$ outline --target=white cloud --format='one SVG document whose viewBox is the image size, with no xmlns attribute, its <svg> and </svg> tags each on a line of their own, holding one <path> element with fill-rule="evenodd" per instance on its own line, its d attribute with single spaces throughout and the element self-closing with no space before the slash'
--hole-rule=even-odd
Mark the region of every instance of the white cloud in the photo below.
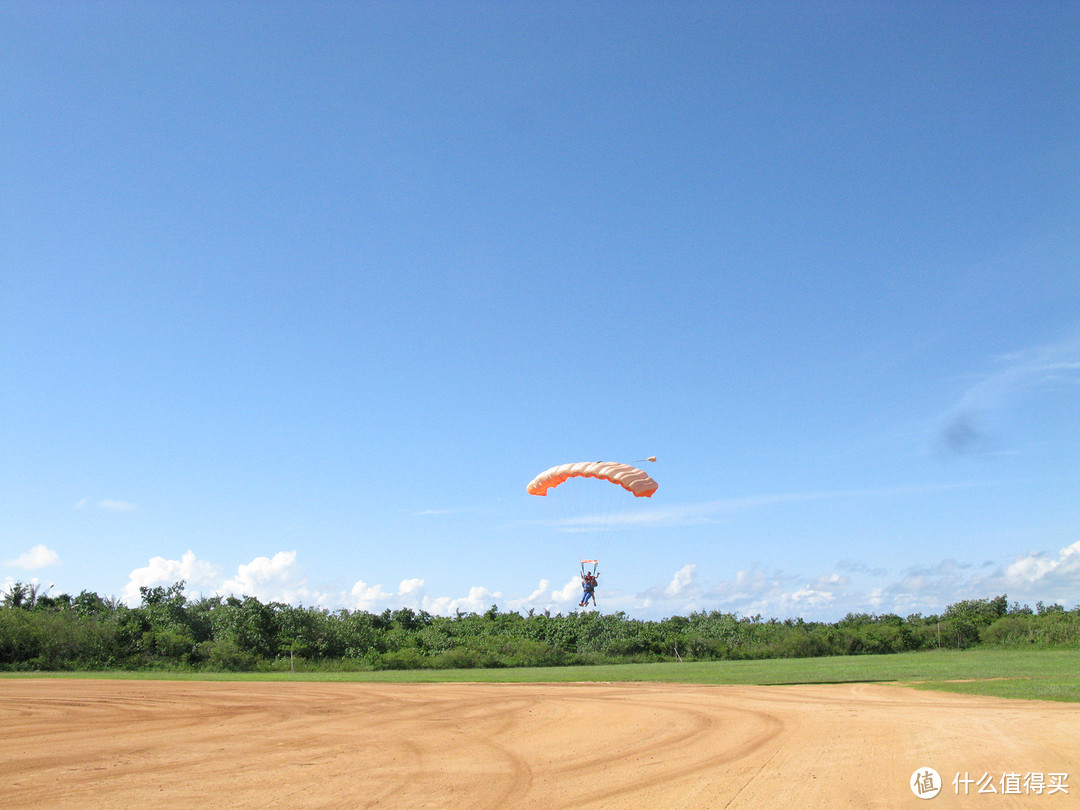
<svg viewBox="0 0 1080 810">
<path fill-rule="evenodd" d="M 551 584 L 549 579 L 541 580 L 537 587 L 526 598 L 509 598 L 501 601 L 502 609 L 514 611 L 552 611 L 559 612 L 576 608 L 582 596 L 581 579 L 575 575 L 559 588 L 551 589 Z M 496 592 L 493 596 L 499 596 Z"/>
<path fill-rule="evenodd" d="M 136 605 L 141 602 L 140 587 L 153 587 L 161 585 L 170 585 L 182 579 L 186 584 L 186 593 L 191 594 L 197 592 L 200 587 L 212 586 L 217 576 L 217 568 L 208 562 L 197 559 L 193 551 L 189 550 L 178 560 L 170 560 L 159 556 L 151 558 L 147 566 L 133 570 L 129 576 L 129 580 L 122 592 L 122 600 L 129 605 Z"/>
<path fill-rule="evenodd" d="M 351 609 L 372 612 L 378 606 L 389 602 L 393 595 L 383 589 L 381 585 L 369 586 L 363 581 L 359 580 L 352 587 L 349 592 Z"/>
<path fill-rule="evenodd" d="M 847 584 L 847 579 L 834 573 L 820 576 L 791 593 L 788 602 L 793 608 L 804 605 L 814 608 L 820 608 L 830 606 L 844 590 Z"/>
<path fill-rule="evenodd" d="M 399 585 L 398 594 L 404 596 L 417 596 L 423 594 L 424 583 L 424 579 L 415 578 L 403 580 Z"/>
<path fill-rule="evenodd" d="M 401 582 L 396 593 L 387 592 L 381 585 L 368 586 L 363 580 L 356 582 L 351 589 L 347 601 L 351 609 L 378 612 L 385 609 L 399 609 L 404 607 L 424 611 L 436 615 L 452 616 L 459 612 L 482 612 L 502 599 L 502 594 L 482 586 L 472 586 L 465 597 L 438 596 L 434 597 L 426 594 L 424 579 L 410 578 Z"/>
<path fill-rule="evenodd" d="M 1052 599 L 1056 599 L 1060 595 L 1080 593 L 1080 540 L 1061 549 L 1056 558 L 1052 558 L 1041 552 L 1032 552 L 1018 558 L 1005 569 L 1004 581 L 1014 588 L 1026 591 L 1037 590 L 1045 590 Z"/>
<path fill-rule="evenodd" d="M 140 602 L 139 588 L 171 584 L 182 579 L 186 581 L 188 595 L 210 592 L 220 595 L 253 596 L 264 602 L 314 605 L 331 609 L 344 608 L 377 613 L 387 608 L 394 610 L 406 607 L 438 615 L 453 615 L 459 611 L 481 613 L 495 603 L 508 611 L 531 607 L 535 609 L 563 609 L 576 604 L 580 597 L 580 582 L 574 576 L 560 589 L 549 592 L 549 581 L 545 580 L 525 599 L 504 599 L 503 593 L 483 585 L 472 585 L 463 596 L 432 595 L 427 592 L 424 579 L 416 577 L 402 579 L 395 591 L 389 591 L 380 584 L 371 585 L 358 579 L 348 591 L 322 591 L 309 588 L 296 551 L 282 551 L 270 556 L 258 556 L 248 563 L 239 565 L 234 576 L 221 580 L 216 566 L 197 559 L 190 550 L 179 561 L 154 556 L 146 567 L 133 570 L 123 593 L 124 602 L 135 605 Z"/>
<path fill-rule="evenodd" d="M 432 614 L 449 616 L 455 614 L 459 611 L 466 613 L 480 613 L 488 609 L 493 603 L 497 603 L 501 597 L 501 593 L 492 591 L 482 586 L 473 586 L 469 588 L 468 596 L 459 598 L 441 597 L 434 598 L 426 597 L 421 602 L 422 609 Z"/>
<path fill-rule="evenodd" d="M 866 612 L 872 608 L 871 596 L 856 590 L 848 577 L 837 571 L 828 571 L 807 577 L 778 570 L 767 571 L 758 567 L 737 571 L 732 578 L 709 582 L 699 581 L 700 570 L 698 564 L 688 564 L 675 571 L 667 585 L 656 586 L 638 594 L 632 599 L 607 599 L 609 604 L 618 602 L 620 608 L 632 614 L 649 618 L 688 614 L 697 611 L 718 611 L 745 616 L 760 615 L 767 618 L 805 618 L 811 620 L 834 620 L 849 612 Z M 883 601 L 881 594 L 876 594 L 877 604 Z"/>
<path fill-rule="evenodd" d="M 518 599 L 513 598 L 505 600 L 505 606 L 507 610 L 516 611 L 543 610 L 549 607 L 550 601 L 547 597 L 550 580 L 544 579 L 539 582 L 537 587 L 527 597 Z"/>
<path fill-rule="evenodd" d="M 502 593 L 494 592 L 483 586 L 471 586 L 466 596 L 462 597 L 441 596 L 437 597 L 430 596 L 426 593 L 423 579 L 413 578 L 401 581 L 397 595 L 397 604 L 417 610 L 425 611 L 431 614 L 449 616 L 461 612 L 468 613 L 473 612 L 477 613 L 482 612 L 501 599 Z"/>
<path fill-rule="evenodd" d="M 668 585 L 664 588 L 664 596 L 668 598 L 672 598 L 693 593 L 695 596 L 699 592 L 693 581 L 694 572 L 697 568 L 696 564 L 686 564 L 676 572 Z"/>
<path fill-rule="evenodd" d="M 566 582 L 562 588 L 552 591 L 551 598 L 554 603 L 558 605 L 565 605 L 569 603 L 576 603 L 580 601 L 582 596 L 582 585 L 580 577 L 575 576 Z"/>
<path fill-rule="evenodd" d="M 532 592 L 524 601 L 529 604 L 541 598 L 549 586 L 549 580 L 543 578 L 538 585 L 537 589 Z"/>
<path fill-rule="evenodd" d="M 1044 552 L 1032 552 L 1017 556 L 1004 565 L 991 560 L 975 563 L 946 559 L 930 565 L 914 566 L 904 571 L 893 581 L 884 581 L 877 576 L 866 594 L 846 588 L 846 583 L 839 589 L 833 602 L 834 613 L 839 605 L 847 605 L 838 612 L 888 612 L 904 615 L 914 613 L 933 614 L 958 601 L 1007 595 L 1010 601 L 1032 604 L 1039 601 L 1047 602 L 1076 603 L 1080 588 L 1080 541 L 1061 549 L 1055 556 Z"/>
<path fill-rule="evenodd" d="M 1030 552 L 1003 562 L 983 561 L 975 563 L 946 559 L 893 573 L 851 560 L 841 560 L 832 569 L 806 573 L 754 567 L 737 571 L 730 577 L 712 580 L 701 563 L 685 563 L 652 586 L 637 592 L 621 592 L 613 582 L 604 587 L 599 598 L 604 612 L 623 611 L 632 617 L 654 619 L 700 611 L 714 611 L 779 619 L 800 617 L 812 621 L 835 621 L 847 613 L 937 614 L 956 601 L 1007 595 L 1011 601 L 1075 603 L 1080 592 L 1080 540 L 1054 553 Z M 582 593 L 577 575 L 555 588 L 545 578 L 525 596 L 508 595 L 479 583 L 469 587 L 464 595 L 429 594 L 424 578 L 403 578 L 394 591 L 358 579 L 348 590 L 324 591 L 310 588 L 295 551 L 284 551 L 240 565 L 234 576 L 221 580 L 214 565 L 196 558 L 190 550 L 179 560 L 152 557 L 148 566 L 133 571 L 122 596 L 130 605 L 139 603 L 139 587 L 170 584 L 183 578 L 188 584 L 188 593 L 251 595 L 263 601 L 314 605 L 330 609 L 347 608 L 375 613 L 406 607 L 448 617 L 459 611 L 481 613 L 495 603 L 501 610 L 566 612 L 576 610 Z"/>
<path fill-rule="evenodd" d="M 791 594 L 798 589 L 795 578 L 775 572 L 770 575 L 758 568 L 737 571 L 733 579 L 704 584 L 697 582 L 698 564 L 686 564 L 676 571 L 666 585 L 653 587 L 637 595 L 635 605 L 625 608 L 632 611 L 636 607 L 644 608 L 650 617 L 684 614 L 700 610 L 717 610 L 736 613 L 772 615 L 787 606 L 791 600 Z"/>
<path fill-rule="evenodd" d="M 223 595 L 230 594 L 237 596 L 253 596 L 263 601 L 276 601 L 289 602 L 317 596 L 306 590 L 302 571 L 296 561 L 297 551 L 279 551 L 272 557 L 258 556 L 249 563 L 239 565 L 235 576 L 225 581 L 218 587 L 217 592 Z"/>
<path fill-rule="evenodd" d="M 39 544 L 15 558 L 3 561 L 5 565 L 26 570 L 35 570 L 60 564 L 60 558 L 57 552 L 48 548 L 43 544 Z"/>
</svg>

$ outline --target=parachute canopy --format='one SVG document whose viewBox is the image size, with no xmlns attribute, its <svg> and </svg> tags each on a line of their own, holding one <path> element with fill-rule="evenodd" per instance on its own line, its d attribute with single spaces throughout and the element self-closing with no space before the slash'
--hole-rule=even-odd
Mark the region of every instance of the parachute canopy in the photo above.
<svg viewBox="0 0 1080 810">
<path fill-rule="evenodd" d="M 540 474 L 529 483 L 527 490 L 528 494 L 545 496 L 550 489 L 558 486 L 570 478 L 583 477 L 605 480 L 619 485 L 637 497 L 651 497 L 659 485 L 645 472 L 627 464 L 600 461 L 571 463 L 555 466 Z"/>
</svg>

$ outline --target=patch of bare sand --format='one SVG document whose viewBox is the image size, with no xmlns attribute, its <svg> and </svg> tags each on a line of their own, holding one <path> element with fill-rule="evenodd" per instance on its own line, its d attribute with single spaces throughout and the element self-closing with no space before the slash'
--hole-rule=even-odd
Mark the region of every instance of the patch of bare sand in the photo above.
<svg viewBox="0 0 1080 810">
<path fill-rule="evenodd" d="M 235 683 L 26 679 L 0 681 L 0 806 L 96 808 L 629 808 L 867 808 L 926 807 L 907 786 L 915 769 L 929 765 L 944 777 L 945 787 L 930 807 L 1075 807 L 1080 796 L 1080 705 L 959 696 L 868 684 L 757 687 L 648 684 L 488 684 L 404 685 L 341 683 Z M 1069 793 L 1003 795 L 1000 779 L 1008 773 L 1069 773 Z M 956 772 L 992 776 L 999 795 L 954 795 L 951 781 Z"/>
</svg>

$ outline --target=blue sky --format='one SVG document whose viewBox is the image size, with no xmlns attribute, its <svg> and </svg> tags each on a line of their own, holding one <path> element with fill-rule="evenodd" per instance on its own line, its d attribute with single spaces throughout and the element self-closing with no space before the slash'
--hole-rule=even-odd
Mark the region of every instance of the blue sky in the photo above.
<svg viewBox="0 0 1080 810">
<path fill-rule="evenodd" d="M 580 556 L 601 556 L 600 607 L 648 619 L 702 609 L 833 620 L 850 611 L 932 613 L 959 599 L 996 596 L 1076 605 L 1080 595 L 1080 10 L 1074 3 L 55 3 L 5 2 L 0 15 L 0 582 L 37 581 L 54 593 L 92 590 L 138 603 L 138 587 L 186 580 L 191 594 L 234 593 L 331 608 L 573 610 Z M 524 485 L 545 467 L 576 460 L 637 461 L 655 454 L 656 497 L 612 499 L 621 489 L 584 480 L 568 498 L 527 496 Z"/>
</svg>

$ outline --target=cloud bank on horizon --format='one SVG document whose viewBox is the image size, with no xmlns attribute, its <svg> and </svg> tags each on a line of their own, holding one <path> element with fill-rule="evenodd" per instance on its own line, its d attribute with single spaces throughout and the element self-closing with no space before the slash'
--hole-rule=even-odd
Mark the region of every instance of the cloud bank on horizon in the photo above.
<svg viewBox="0 0 1080 810">
<path fill-rule="evenodd" d="M 619 610 L 641 618 L 655 618 L 713 610 L 747 616 L 835 620 L 850 612 L 893 613 L 900 615 L 937 613 L 956 601 L 1007 594 L 1012 601 L 1076 605 L 1080 586 L 1080 545 L 1080 540 L 1053 553 L 1034 551 L 1004 561 L 962 562 L 952 559 L 892 572 L 846 561 L 809 578 L 779 569 L 756 568 L 736 571 L 731 579 L 702 580 L 699 563 L 686 563 L 671 573 L 669 579 L 641 592 L 629 595 L 617 587 L 600 589 L 605 611 Z M 312 587 L 295 550 L 278 552 L 240 565 L 232 576 L 223 576 L 219 564 L 200 559 L 190 549 L 178 559 L 152 558 L 147 566 L 132 570 L 120 598 L 131 607 L 140 604 L 140 590 L 184 581 L 188 598 L 211 596 L 254 596 L 261 601 L 303 605 L 330 610 L 342 609 L 375 612 L 408 608 L 437 615 L 481 612 L 496 604 L 501 610 L 567 612 L 575 609 L 581 593 L 577 576 L 554 588 L 549 580 L 542 580 L 531 593 L 514 597 L 478 584 L 460 596 L 430 595 L 422 578 L 405 578 L 394 589 L 358 580 L 349 587 L 335 590 Z M 41 544 L 5 564 L 34 571 L 61 564 L 59 554 Z M 8 576 L 5 591 L 16 580 Z"/>
</svg>

